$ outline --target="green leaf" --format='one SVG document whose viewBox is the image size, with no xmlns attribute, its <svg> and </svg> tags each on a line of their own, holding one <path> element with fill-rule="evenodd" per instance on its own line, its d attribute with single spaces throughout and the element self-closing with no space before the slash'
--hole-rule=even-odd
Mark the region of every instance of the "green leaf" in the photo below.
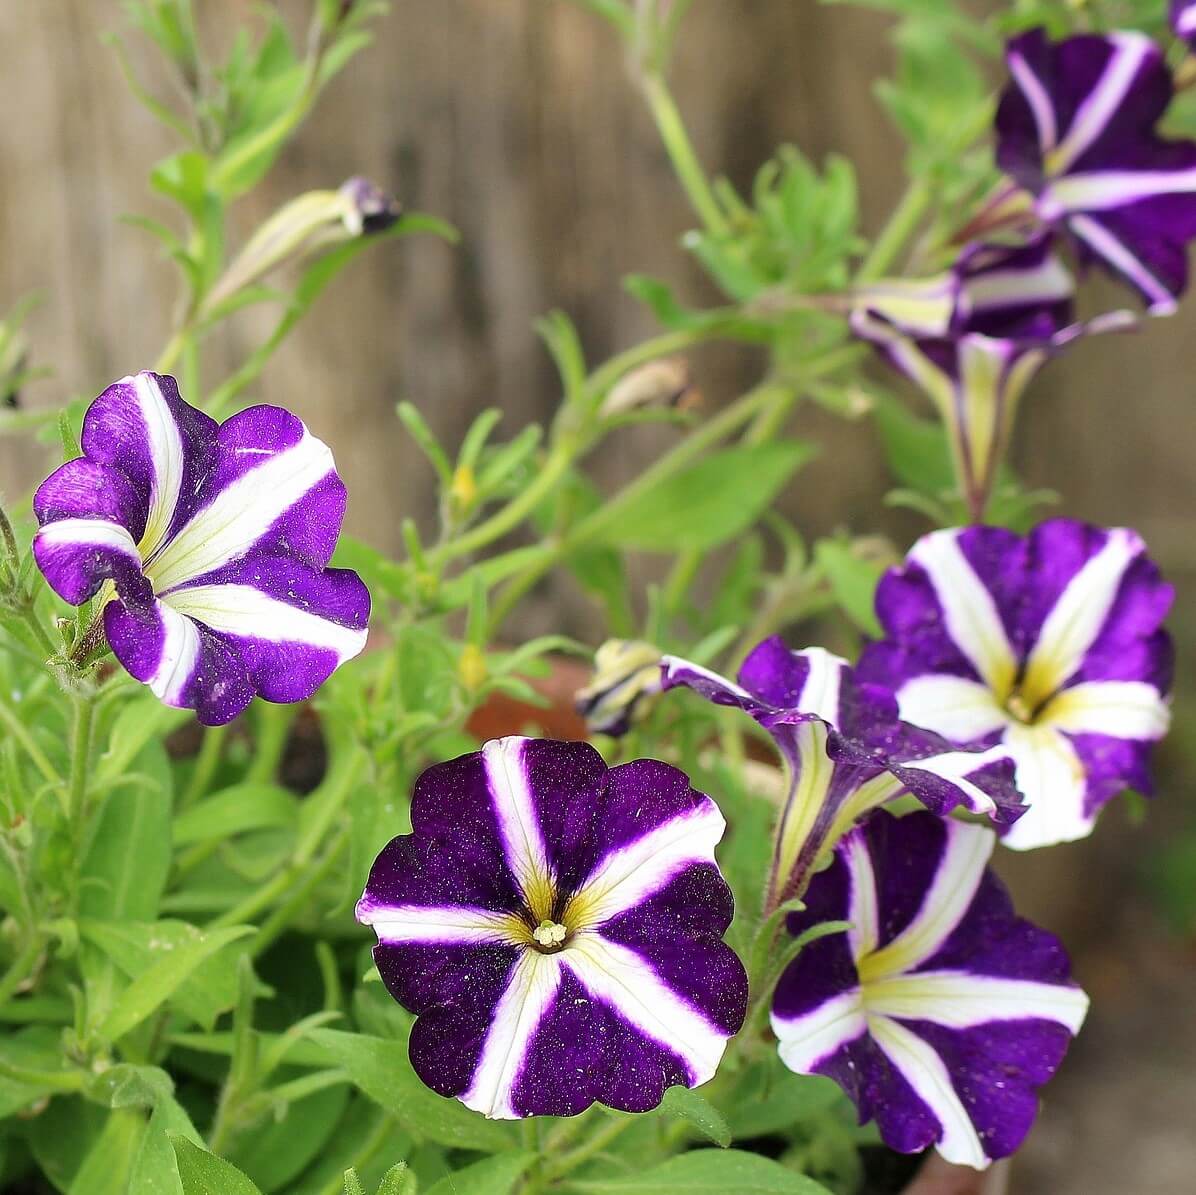
<svg viewBox="0 0 1196 1195">
<path fill-rule="evenodd" d="M 706 550 L 736 537 L 753 525 L 795 471 L 815 454 L 812 445 L 795 441 L 780 442 L 732 448 L 714 454 L 647 490 L 634 490 L 622 499 L 617 498 L 604 507 L 596 523 L 596 539 L 627 548 L 669 553 L 685 550 Z"/>
<path fill-rule="evenodd" d="M 96 1075 L 88 1082 L 83 1091 L 85 1098 L 110 1108 L 138 1107 L 151 1109 L 172 1096 L 174 1085 L 169 1073 L 158 1067 L 119 1063 Z"/>
<path fill-rule="evenodd" d="M 661 1111 L 686 1121 L 722 1148 L 728 1148 L 732 1139 L 730 1128 L 726 1119 L 710 1102 L 697 1092 L 682 1086 L 672 1086 L 666 1092 L 660 1106 Z"/>
<path fill-rule="evenodd" d="M 817 1195 L 830 1195 L 822 1185 L 763 1156 L 739 1150 L 722 1151 L 703 1149 L 682 1154 L 646 1171 L 635 1174 L 592 1180 L 575 1180 L 572 1185 L 578 1190 L 613 1195 L 732 1195 Z"/>
<path fill-rule="evenodd" d="M 524 1152 L 503 1154 L 482 1160 L 444 1177 L 429 1189 L 428 1195 L 507 1195 L 535 1159 L 535 1154 Z"/>
<path fill-rule="evenodd" d="M 86 920 L 80 923 L 80 931 L 85 941 L 99 948 L 126 978 L 135 979 L 160 960 L 173 957 L 178 948 L 202 940 L 203 932 L 185 921 L 165 920 L 149 923 L 132 921 L 108 922 Z M 237 995 L 236 966 L 237 952 L 230 951 L 214 954 L 193 971 L 178 988 L 172 999 L 172 1008 L 199 1024 L 210 1029 L 219 1015 L 232 1007 Z"/>
<path fill-rule="evenodd" d="M 384 1177 L 378 1189 L 377 1195 L 416 1195 L 417 1187 L 417 1180 L 415 1174 L 405 1162 L 400 1162 L 390 1169 Z"/>
<path fill-rule="evenodd" d="M 293 826 L 297 821 L 298 805 L 294 795 L 275 785 L 259 783 L 237 784 L 221 791 L 186 810 L 175 819 L 173 830 L 173 843 L 177 847 L 214 839 L 227 839 L 249 830 Z"/>
<path fill-rule="evenodd" d="M 110 1041 L 118 1040 L 158 1009 L 204 961 L 228 944 L 255 931 L 252 926 L 234 926 L 200 934 L 197 938 L 185 943 L 153 964 L 136 978 L 115 1001 L 99 1028 L 99 1032 Z"/>
<path fill-rule="evenodd" d="M 131 1109 L 119 1109 L 112 1112 L 102 1131 L 84 1159 L 70 1186 L 68 1195 L 127 1195 L 130 1174 L 146 1129 L 141 1113 Z"/>
<path fill-rule="evenodd" d="M 874 415 L 887 461 L 897 481 L 921 493 L 936 497 L 955 489 L 955 480 L 946 433 L 939 424 L 913 415 L 898 399 L 882 392 L 875 392 L 876 403 Z"/>
<path fill-rule="evenodd" d="M 431 1091 L 416 1077 L 409 1060 L 406 1042 L 327 1029 L 312 1032 L 311 1038 L 327 1051 L 338 1065 L 348 1071 L 356 1085 L 368 1096 L 393 1115 L 411 1132 L 446 1145 L 494 1152 L 510 1148 L 513 1139 L 507 1128 Z"/>
<path fill-rule="evenodd" d="M 233 1158 L 238 1166 L 248 1174 L 266 1191 L 280 1191 L 302 1174 L 326 1148 L 348 1103 L 350 1093 L 344 1085 L 325 1088 L 302 1097 L 289 1099 L 284 1106 L 276 1106 L 276 1114 L 239 1139 Z M 334 1147 L 340 1149 L 339 1140 Z"/>
<path fill-rule="evenodd" d="M 261 1195 L 259 1188 L 235 1166 L 208 1152 L 181 1135 L 172 1133 L 168 1136 L 175 1152 L 184 1195 Z"/>
<path fill-rule="evenodd" d="M 184 1195 L 175 1154 L 168 1134 L 178 1134 L 197 1145 L 201 1144 L 201 1140 L 185 1110 L 171 1097 L 158 1102 L 151 1116 L 131 1170 L 128 1191 L 132 1195 Z"/>
<path fill-rule="evenodd" d="M 868 635 L 879 638 L 883 633 L 874 610 L 876 587 L 887 566 L 885 561 L 865 556 L 856 551 L 850 542 L 826 539 L 816 543 L 814 552 L 816 562 L 824 571 L 836 601 L 852 621 Z"/>
<path fill-rule="evenodd" d="M 351 1168 L 344 1173 L 344 1195 L 365 1195 L 355 1169 Z"/>
</svg>

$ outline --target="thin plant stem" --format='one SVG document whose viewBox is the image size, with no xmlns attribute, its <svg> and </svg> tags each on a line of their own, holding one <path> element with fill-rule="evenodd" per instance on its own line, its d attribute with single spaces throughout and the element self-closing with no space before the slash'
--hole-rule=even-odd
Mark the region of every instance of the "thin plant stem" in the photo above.
<svg viewBox="0 0 1196 1195">
<path fill-rule="evenodd" d="M 41 954 L 43 944 L 40 934 L 34 933 L 0 979 L 0 1005 L 6 1004 L 9 1000 L 29 978 Z"/>
<path fill-rule="evenodd" d="M 94 703 L 90 694 L 74 697 L 74 720 L 71 739 L 71 753 L 68 786 L 68 815 L 76 826 L 81 829 L 88 782 L 94 712 Z"/>
<path fill-rule="evenodd" d="M 191 777 L 180 801 L 180 808 L 186 808 L 193 804 L 206 793 L 223 757 L 223 752 L 229 735 L 229 725 L 205 727 L 200 748 L 195 758 L 195 762 Z"/>
<path fill-rule="evenodd" d="M 630 1115 L 611 1120 L 580 1145 L 546 1168 L 546 1176 L 551 1181 L 567 1175 L 607 1147 L 636 1122 L 634 1117 Z"/>
<path fill-rule="evenodd" d="M 19 716 L 4 700 L 0 698 L 0 721 L 12 736 L 20 745 L 46 781 L 55 786 L 61 784 L 62 778 L 35 740 Z"/>
<path fill-rule="evenodd" d="M 856 284 L 874 281 L 883 276 L 891 269 L 928 210 L 934 196 L 930 181 L 925 178 L 912 179 L 901 199 L 873 244 L 871 249 L 857 273 Z"/>
<path fill-rule="evenodd" d="M 728 230 L 727 222 L 717 202 L 691 143 L 679 110 L 662 76 L 656 70 L 650 70 L 642 77 L 642 86 L 659 133 L 680 182 L 692 207 L 710 233 L 724 236 Z"/>
</svg>

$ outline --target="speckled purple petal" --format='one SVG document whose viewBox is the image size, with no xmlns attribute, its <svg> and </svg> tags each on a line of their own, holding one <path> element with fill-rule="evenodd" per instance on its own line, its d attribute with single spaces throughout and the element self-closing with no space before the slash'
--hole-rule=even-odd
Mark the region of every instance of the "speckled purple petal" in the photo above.
<svg viewBox="0 0 1196 1195">
<path fill-rule="evenodd" d="M 1088 999 L 1069 979 L 1067 958 L 1056 938 L 1015 916 L 1004 888 L 985 868 L 995 836 L 982 828 L 918 813 L 898 819 L 880 810 L 838 844 L 833 864 L 813 878 L 806 895 L 806 908 L 788 919 L 794 935 L 829 920 L 849 921 L 848 932 L 815 940 L 788 967 L 775 993 L 772 1020 L 783 1062 L 800 1073 L 820 1073 L 835 1079 L 856 1104 L 862 1121 L 874 1118 L 887 1145 L 907 1153 L 934 1145 L 949 1161 L 981 1167 L 1016 1150 L 1034 1121 L 1037 1088 L 1052 1076 L 1085 1016 Z"/>
<path fill-rule="evenodd" d="M 633 1112 L 655 1107 L 670 1084 L 698 1085 L 710 1078 L 746 1011 L 746 974 L 722 938 L 734 910 L 712 854 L 725 826 L 715 806 L 674 767 L 645 759 L 609 769 L 589 745 L 509 738 L 488 743 L 477 753 L 431 768 L 420 777 L 412 807 L 413 834 L 393 840 L 378 857 L 357 910 L 359 920 L 376 928 L 378 969 L 392 994 L 419 1017 L 411 1038 L 411 1062 L 426 1084 L 495 1118 L 576 1114 L 596 1101 Z"/>
</svg>

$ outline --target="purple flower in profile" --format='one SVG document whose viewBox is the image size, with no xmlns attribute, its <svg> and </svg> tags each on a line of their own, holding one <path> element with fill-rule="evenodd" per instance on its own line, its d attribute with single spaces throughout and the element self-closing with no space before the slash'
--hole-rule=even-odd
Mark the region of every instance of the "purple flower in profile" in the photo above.
<svg viewBox="0 0 1196 1195">
<path fill-rule="evenodd" d="M 986 866 L 996 838 L 988 829 L 917 812 L 898 819 L 880 810 L 840 842 L 831 865 L 814 877 L 805 895 L 806 908 L 787 919 L 795 936 L 826 921 L 848 921 L 851 929 L 810 942 L 783 973 L 775 993 L 771 1019 L 782 1061 L 794 1072 L 832 1077 L 856 1103 L 861 1123 L 874 1118 L 886 1145 L 911 1154 L 933 1145 L 949 1161 L 978 1168 L 1018 1150 L 1038 1111 L 1036 1089 L 1052 1076 L 1087 1014 L 1088 998 L 1070 979 L 1068 959 L 1058 939 L 1015 915 L 1005 888 Z"/>
<path fill-rule="evenodd" d="M 1030 807 L 1005 835 L 1006 844 L 1023 850 L 1087 836 L 1100 807 L 1128 785 L 1149 793 L 1151 786 L 1148 764 L 1151 747 L 1168 729 L 1173 646 L 1162 624 L 1174 597 L 1136 533 L 1125 529 L 1104 530 L 1065 518 L 1041 522 L 1026 538 L 993 526 L 943 530 L 924 536 L 879 585 L 875 607 L 886 637 L 864 649 L 859 675 L 893 692 L 903 718 L 963 746 L 1003 746 L 1017 763 L 1017 782 Z"/>
<path fill-rule="evenodd" d="M 1049 236 L 1017 248 L 976 243 L 964 251 L 950 273 L 937 279 L 878 283 L 859 293 L 851 324 L 856 334 L 871 341 L 888 361 L 926 394 L 946 427 L 960 484 L 973 517 L 982 518 L 1023 392 L 1048 358 L 1084 334 L 1124 329 L 1135 321 L 1130 313 L 1117 310 L 1082 323 L 1073 321 L 1074 282 L 1053 251 Z"/>
<path fill-rule="evenodd" d="M 1191 0 L 1171 0 L 1169 12 L 1171 27 L 1176 36 L 1187 43 L 1190 48 L 1196 45 L 1196 4 Z"/>
<path fill-rule="evenodd" d="M 726 823 L 711 799 L 693 790 L 683 772 L 661 762 L 641 759 L 609 769 L 589 744 L 509 738 L 488 742 L 482 750 L 427 769 L 417 782 L 411 810 L 413 833 L 393 839 L 378 856 L 357 909 L 358 920 L 375 928 L 379 941 L 373 953 L 382 978 L 394 998 L 417 1016 L 410 1040 L 411 1065 L 429 1087 L 493 1118 L 576 1114 L 596 1101 L 631 1112 L 652 1109 L 671 1085 L 697 1086 L 711 1078 L 746 1012 L 747 982 L 743 966 L 721 937 L 732 919 L 733 900 L 713 858 Z"/>
<path fill-rule="evenodd" d="M 1038 220 L 1068 230 L 1083 261 L 1098 261 L 1139 291 L 1153 314 L 1172 313 L 1187 281 L 1186 245 L 1196 234 L 1196 141 L 1163 139 L 1155 131 L 1172 98 L 1172 80 L 1159 46 L 1142 34 L 1079 35 L 1052 44 L 1041 29 L 1011 39 L 1005 51 L 1012 80 L 1002 95 L 996 118 L 998 165 L 1033 197 Z"/>
<path fill-rule="evenodd" d="M 689 662 L 666 655 L 662 667 L 665 690 L 684 685 L 716 704 L 741 708 L 770 734 L 789 767 L 790 787 L 776 832 L 768 900 L 771 908 L 800 893 L 823 856 L 865 813 L 907 792 L 941 816 L 959 807 L 1006 824 L 1017 818 L 1022 808 L 1013 780 L 1013 761 L 1005 747 L 962 752 L 941 737 L 901 722 L 894 697 L 883 688 L 859 682 L 847 662 L 817 647 L 794 653 L 775 636 L 759 644 L 744 661 L 737 684 Z"/>
<path fill-rule="evenodd" d="M 201 722 L 214 725 L 230 721 L 257 695 L 274 702 L 294 702 L 311 696 L 337 666 L 363 650 L 370 596 L 355 572 L 326 568 L 339 534 L 347 497 L 328 448 L 288 411 L 268 406 L 249 407 L 220 425 L 181 399 L 174 379 L 144 372 L 110 385 L 86 411 L 81 440 L 84 456 L 60 466 L 37 490 L 33 506 L 40 525 L 32 547 L 38 564 L 55 593 L 73 605 L 99 598 L 107 640 L 121 664 L 167 705 L 195 709 Z"/>
</svg>

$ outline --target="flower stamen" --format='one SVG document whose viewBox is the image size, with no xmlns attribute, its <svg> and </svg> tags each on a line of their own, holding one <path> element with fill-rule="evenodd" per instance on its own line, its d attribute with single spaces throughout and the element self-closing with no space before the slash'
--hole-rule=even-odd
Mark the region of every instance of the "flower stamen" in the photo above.
<svg viewBox="0 0 1196 1195">
<path fill-rule="evenodd" d="M 532 936 L 538 949 L 546 953 L 557 951 L 562 947 L 568 934 L 568 928 L 563 924 L 544 918 L 532 931 Z"/>
</svg>

